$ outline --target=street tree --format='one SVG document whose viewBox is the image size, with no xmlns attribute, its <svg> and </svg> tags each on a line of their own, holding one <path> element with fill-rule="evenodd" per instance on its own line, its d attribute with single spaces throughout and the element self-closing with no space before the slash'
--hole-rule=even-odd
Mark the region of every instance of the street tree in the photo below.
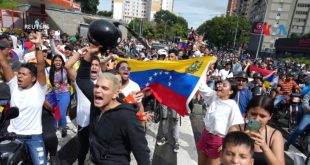
<svg viewBox="0 0 310 165">
<path fill-rule="evenodd" d="M 81 6 L 81 10 L 83 13 L 92 14 L 96 14 L 98 10 L 97 7 L 99 4 L 99 0 L 81 0 L 80 4 Z"/>
<path fill-rule="evenodd" d="M 177 16 L 174 14 L 170 12 L 165 10 L 161 10 L 154 15 L 154 21 L 156 24 L 156 32 L 157 30 L 159 34 L 156 36 L 166 39 L 171 40 L 175 38 L 175 37 L 179 37 L 181 36 L 183 37 L 187 35 L 188 24 L 186 20 L 183 17 Z"/>
<path fill-rule="evenodd" d="M 97 15 L 107 17 L 112 17 L 112 11 L 99 11 L 98 10 Z"/>
<path fill-rule="evenodd" d="M 197 30 L 199 34 L 204 35 L 210 44 L 211 46 L 215 46 L 219 48 L 233 48 L 234 42 L 236 42 L 236 45 L 241 46 L 241 47 L 248 42 L 249 38 L 251 25 L 249 21 L 243 17 L 237 16 L 229 16 L 227 17 L 222 16 L 218 17 L 215 17 L 211 20 L 209 20 L 200 25 Z M 235 38 L 236 35 L 236 40 Z"/>
</svg>

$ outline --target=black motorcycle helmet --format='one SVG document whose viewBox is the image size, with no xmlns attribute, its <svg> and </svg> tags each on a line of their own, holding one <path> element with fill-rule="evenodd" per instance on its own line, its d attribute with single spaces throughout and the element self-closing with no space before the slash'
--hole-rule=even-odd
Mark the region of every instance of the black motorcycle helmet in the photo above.
<svg viewBox="0 0 310 165">
<path fill-rule="evenodd" d="M 263 77 L 261 73 L 257 72 L 253 74 L 253 78 L 257 78 L 262 79 Z"/>
<path fill-rule="evenodd" d="M 89 42 L 97 46 L 101 45 L 104 47 L 102 48 L 110 49 L 116 47 L 121 41 L 122 34 L 121 33 L 117 26 L 110 22 L 106 20 L 95 20 L 89 25 L 88 34 L 87 34 Z"/>
</svg>

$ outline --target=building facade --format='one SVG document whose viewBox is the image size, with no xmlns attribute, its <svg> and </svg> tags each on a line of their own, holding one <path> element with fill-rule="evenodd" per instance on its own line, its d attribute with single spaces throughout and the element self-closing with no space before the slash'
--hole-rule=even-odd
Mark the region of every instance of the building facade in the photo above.
<svg viewBox="0 0 310 165">
<path fill-rule="evenodd" d="M 295 7 L 294 14 L 292 18 L 292 22 L 289 30 L 289 34 L 295 33 L 301 36 L 305 34 L 310 32 L 310 0 L 297 0 L 296 6 Z"/>
<path fill-rule="evenodd" d="M 256 51 L 259 47 L 263 51 L 275 50 L 275 41 L 279 38 L 284 38 L 289 37 L 293 32 L 299 35 L 303 35 L 310 32 L 310 0 L 238 0 L 236 9 L 238 16 L 243 16 L 249 19 L 253 24 L 250 42 L 248 46 L 251 51 Z M 258 43 L 261 41 L 260 46 Z M 230 4 L 227 5 L 230 6 Z"/>
<path fill-rule="evenodd" d="M 162 10 L 169 10 L 167 11 L 173 12 L 174 2 L 174 0 L 112 0 L 113 19 L 120 20 L 124 21 L 128 23 L 132 20 L 136 18 L 140 18 L 144 19 L 153 20 L 154 14 L 159 11 Z"/>
<path fill-rule="evenodd" d="M 226 14 L 226 16 L 231 16 L 235 13 L 237 9 L 237 5 L 242 3 L 238 3 L 238 0 L 228 0 L 228 4 Z"/>
</svg>

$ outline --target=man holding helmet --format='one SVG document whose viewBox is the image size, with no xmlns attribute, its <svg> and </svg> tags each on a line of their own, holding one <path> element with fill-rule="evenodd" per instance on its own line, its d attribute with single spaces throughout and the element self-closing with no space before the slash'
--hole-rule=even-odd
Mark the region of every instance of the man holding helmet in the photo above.
<svg viewBox="0 0 310 165">
<path fill-rule="evenodd" d="M 90 79 L 91 58 L 99 49 L 99 44 L 105 49 L 114 48 L 121 40 L 121 34 L 117 27 L 108 21 L 102 20 L 98 20 L 90 23 L 88 36 L 89 40 L 98 47 L 91 46 L 85 55 L 78 71 L 76 80 L 79 87 L 84 94 L 91 102 L 89 138 L 91 161 L 95 164 L 103 164 L 107 165 L 116 164 L 120 164 L 129 165 L 131 151 L 132 151 L 138 163 L 144 165 L 150 165 L 149 153 L 150 151 L 147 144 L 143 127 L 136 115 L 137 110 L 135 109 L 129 104 L 121 102 L 117 99 L 119 95 L 120 87 L 120 81 L 113 75 L 109 73 L 100 74 L 98 79 L 95 85 Z"/>
</svg>

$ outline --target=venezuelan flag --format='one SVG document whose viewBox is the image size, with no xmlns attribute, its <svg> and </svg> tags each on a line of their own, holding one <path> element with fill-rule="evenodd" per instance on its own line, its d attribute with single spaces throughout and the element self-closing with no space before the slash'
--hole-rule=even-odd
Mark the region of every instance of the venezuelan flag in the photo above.
<svg viewBox="0 0 310 165">
<path fill-rule="evenodd" d="M 249 67 L 250 71 L 253 71 L 261 73 L 264 77 L 268 77 L 269 78 L 265 79 L 264 84 L 266 88 L 267 86 L 267 88 L 271 85 L 275 78 L 275 76 L 273 75 L 276 71 L 264 69 L 259 68 L 253 65 L 252 65 Z"/>
<path fill-rule="evenodd" d="M 126 60 L 131 68 L 130 79 L 134 81 L 139 84 L 140 88 L 150 87 L 154 95 L 159 102 L 175 110 L 179 114 L 183 116 L 187 114 L 189 109 L 188 104 L 198 89 L 199 85 L 201 81 L 201 76 L 207 71 L 207 67 L 210 62 L 215 62 L 217 58 L 213 57 L 201 57 L 187 60 L 173 61 L 141 61 L 129 59 L 125 59 L 119 58 L 119 61 Z"/>
<path fill-rule="evenodd" d="M 188 47 L 188 41 L 186 39 L 182 39 L 182 37 L 179 42 L 178 47 L 180 49 L 187 49 Z"/>
</svg>

